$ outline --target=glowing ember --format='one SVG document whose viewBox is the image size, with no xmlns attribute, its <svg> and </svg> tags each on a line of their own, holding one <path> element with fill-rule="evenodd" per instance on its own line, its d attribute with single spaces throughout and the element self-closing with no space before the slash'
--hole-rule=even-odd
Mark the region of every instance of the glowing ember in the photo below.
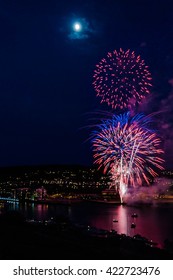
<svg viewBox="0 0 173 280">
<path fill-rule="evenodd" d="M 93 84 L 97 94 L 101 99 L 101 103 L 106 103 L 114 109 L 118 108 L 121 109 L 133 107 L 136 103 L 140 103 L 145 96 L 145 95 L 150 93 L 151 83 L 152 78 L 147 66 L 145 64 L 144 60 L 142 60 L 140 56 L 136 56 L 135 53 L 128 50 L 126 52 L 121 49 L 118 53 L 115 49 L 112 53 L 109 52 L 106 58 L 103 58 L 96 66 L 93 76 L 94 80 Z"/>
</svg>

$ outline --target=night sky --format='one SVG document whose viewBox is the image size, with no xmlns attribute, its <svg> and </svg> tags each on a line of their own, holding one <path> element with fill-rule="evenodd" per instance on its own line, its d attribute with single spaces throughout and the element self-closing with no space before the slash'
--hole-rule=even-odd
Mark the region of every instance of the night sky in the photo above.
<svg viewBox="0 0 173 280">
<path fill-rule="evenodd" d="M 162 139 L 165 152 L 166 167 L 173 168 L 173 116 L 172 112 L 173 106 L 173 1 L 135 0 L 128 1 L 118 0 L 77 1 L 39 0 L 1 0 L 0 5 L 0 100 L 0 166 L 48 164 L 78 164 L 87 165 L 92 164 L 92 155 L 90 142 L 85 142 L 92 131 L 87 127 L 90 123 L 90 116 L 99 110 L 112 111 L 108 106 L 100 104 L 92 85 L 93 72 L 97 63 L 110 51 L 121 48 L 133 50 L 144 59 L 149 68 L 153 78 L 153 86 L 151 95 L 137 111 L 148 113 L 155 111 L 162 111 L 156 118 L 155 125 L 159 135 Z M 73 29 L 73 25 L 76 21 L 81 23 L 83 29 L 77 34 Z"/>
</svg>

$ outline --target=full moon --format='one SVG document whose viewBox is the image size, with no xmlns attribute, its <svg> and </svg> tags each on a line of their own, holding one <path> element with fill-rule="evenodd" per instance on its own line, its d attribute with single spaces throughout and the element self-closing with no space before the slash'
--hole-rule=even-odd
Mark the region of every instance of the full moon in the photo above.
<svg viewBox="0 0 173 280">
<path fill-rule="evenodd" d="M 75 23 L 74 23 L 73 27 L 76 32 L 80 32 L 82 28 L 81 24 L 77 22 Z"/>
</svg>

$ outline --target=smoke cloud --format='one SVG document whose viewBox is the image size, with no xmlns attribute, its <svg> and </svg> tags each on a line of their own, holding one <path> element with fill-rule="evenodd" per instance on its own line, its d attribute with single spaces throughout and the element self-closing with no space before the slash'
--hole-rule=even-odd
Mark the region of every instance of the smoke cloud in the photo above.
<svg viewBox="0 0 173 280">
<path fill-rule="evenodd" d="M 160 195 L 163 195 L 167 193 L 169 188 L 173 183 L 173 180 L 159 177 L 160 178 L 156 178 L 154 183 L 150 186 L 146 186 L 137 188 L 129 188 L 127 193 L 124 195 L 123 200 L 123 201 L 129 205 L 133 205 L 137 203 L 148 203 L 152 204 L 156 202 Z"/>
</svg>

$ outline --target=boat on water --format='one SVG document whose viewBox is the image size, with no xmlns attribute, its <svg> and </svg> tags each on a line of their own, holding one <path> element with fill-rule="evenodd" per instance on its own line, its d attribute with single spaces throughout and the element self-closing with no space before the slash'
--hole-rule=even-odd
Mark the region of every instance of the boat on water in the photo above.
<svg viewBox="0 0 173 280">
<path fill-rule="evenodd" d="M 132 223 L 131 226 L 131 228 L 136 228 L 136 224 L 134 223 Z"/>
<path fill-rule="evenodd" d="M 133 218 L 137 218 L 139 216 L 135 213 L 134 213 L 130 216 Z"/>
</svg>

